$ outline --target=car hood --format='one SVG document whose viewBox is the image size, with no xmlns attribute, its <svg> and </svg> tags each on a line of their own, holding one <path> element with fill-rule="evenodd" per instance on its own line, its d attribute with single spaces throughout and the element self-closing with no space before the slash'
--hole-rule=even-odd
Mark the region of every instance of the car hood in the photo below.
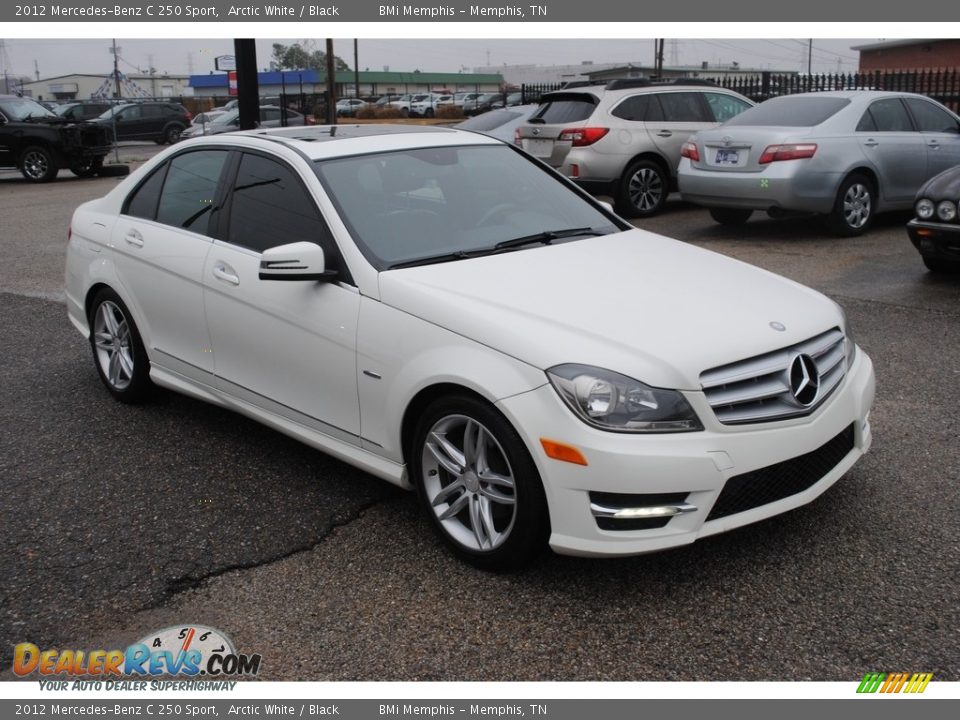
<svg viewBox="0 0 960 720">
<path fill-rule="evenodd" d="M 380 301 L 542 369 L 569 362 L 596 366 L 626 374 L 656 387 L 698 390 L 701 371 L 800 342 L 841 323 L 840 311 L 830 299 L 797 283 L 733 259 L 644 231 L 633 231 L 459 261 L 381 272 Z M 780 323 L 787 328 L 778 332 L 770 324 Z"/>
<path fill-rule="evenodd" d="M 917 199 L 924 197 L 929 198 L 935 202 L 943 200 L 955 200 L 960 199 L 960 165 L 944 171 L 932 178 L 923 185 L 917 195 Z"/>
</svg>

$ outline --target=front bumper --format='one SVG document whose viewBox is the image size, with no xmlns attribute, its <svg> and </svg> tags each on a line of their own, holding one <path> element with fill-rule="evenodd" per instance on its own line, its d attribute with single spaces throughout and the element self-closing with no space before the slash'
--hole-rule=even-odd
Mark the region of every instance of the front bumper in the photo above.
<svg viewBox="0 0 960 720">
<path fill-rule="evenodd" d="M 960 224 L 952 224 L 922 221 L 913 218 L 907 226 L 909 236 L 914 246 L 922 256 L 960 264 Z"/>
<path fill-rule="evenodd" d="M 684 393 L 706 426 L 702 432 L 643 435 L 604 432 L 585 425 L 564 405 L 550 384 L 497 403 L 524 439 L 540 471 L 548 503 L 552 529 L 550 545 L 558 553 L 585 556 L 634 555 L 689 544 L 698 539 L 770 517 L 811 502 L 839 479 L 870 448 L 871 436 L 868 415 L 873 402 L 875 382 L 871 359 L 860 349 L 842 384 L 811 416 L 779 422 L 738 426 L 720 425 L 700 392 Z M 821 476 L 800 492 L 739 512 L 707 520 L 727 481 L 791 460 L 815 453 L 852 427 L 852 447 Z M 597 500 L 619 495 L 647 495 L 657 499 L 656 505 L 690 505 L 696 509 L 674 513 L 663 526 L 623 530 L 603 529 L 596 515 Z M 588 467 L 547 458 L 539 439 L 544 438 L 575 445 L 588 460 Z"/>
<path fill-rule="evenodd" d="M 678 184 L 683 200 L 707 207 L 767 210 L 775 209 L 800 212 L 827 213 L 832 210 L 841 177 L 841 173 L 814 173 L 806 171 L 801 161 L 786 161 L 771 163 L 758 172 L 706 170 L 695 167 L 688 158 L 683 158 L 678 169 Z"/>
</svg>

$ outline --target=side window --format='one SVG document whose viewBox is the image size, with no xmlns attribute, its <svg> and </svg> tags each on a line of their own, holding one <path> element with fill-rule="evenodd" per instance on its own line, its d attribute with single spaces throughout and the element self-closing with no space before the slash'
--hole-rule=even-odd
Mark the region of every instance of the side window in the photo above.
<svg viewBox="0 0 960 720">
<path fill-rule="evenodd" d="M 876 132 L 913 132 L 914 128 L 903 104 L 897 97 L 876 101 L 870 105 L 869 112 L 872 116 Z"/>
<path fill-rule="evenodd" d="M 907 98 L 905 100 L 921 132 L 952 133 L 960 132 L 957 120 L 945 110 L 930 102 L 914 98 Z"/>
<path fill-rule="evenodd" d="M 699 97 L 699 93 L 690 92 L 660 93 L 659 98 L 663 111 L 664 116 L 663 120 L 667 122 L 712 122 L 711 118 L 707 118 Z"/>
<path fill-rule="evenodd" d="M 723 93 L 707 92 L 704 95 L 716 122 L 723 123 L 752 106 L 740 99 Z"/>
<path fill-rule="evenodd" d="M 630 121 L 644 121 L 649 103 L 650 97 L 649 93 L 628 97 L 621 101 L 610 113 L 616 117 Z"/>
<path fill-rule="evenodd" d="M 230 205 L 228 242 L 260 252 L 275 246 L 304 241 L 320 244 L 332 261 L 332 240 L 314 202 L 292 170 L 278 162 L 258 155 L 244 154 L 240 164 Z"/>
<path fill-rule="evenodd" d="M 146 181 L 139 186 L 127 200 L 125 214 L 131 216 L 151 220 L 155 220 L 159 198 L 168 164 L 164 164 L 152 173 Z"/>
<path fill-rule="evenodd" d="M 876 132 L 877 127 L 869 108 L 864 113 L 859 122 L 856 128 L 856 132 Z"/>
<path fill-rule="evenodd" d="M 142 108 L 142 112 L 144 119 L 153 119 L 160 118 L 163 113 L 160 106 L 156 105 L 144 105 Z"/>
<path fill-rule="evenodd" d="M 133 106 L 127 108 L 120 112 L 119 117 L 126 121 L 140 120 L 141 116 L 141 106 Z"/>
<path fill-rule="evenodd" d="M 206 235 L 220 176 L 226 160 L 228 152 L 219 150 L 202 150 L 177 156 L 170 161 L 157 212 L 157 221 L 174 227 L 178 227 Z"/>
</svg>

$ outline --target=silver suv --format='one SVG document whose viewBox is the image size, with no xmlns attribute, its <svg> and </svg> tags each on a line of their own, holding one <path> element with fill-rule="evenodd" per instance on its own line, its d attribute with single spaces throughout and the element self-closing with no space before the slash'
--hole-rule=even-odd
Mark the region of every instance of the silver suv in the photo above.
<svg viewBox="0 0 960 720">
<path fill-rule="evenodd" d="M 676 188 L 676 173 L 684 143 L 694 132 L 713 128 L 754 105 L 750 100 L 736 93 L 705 82 L 676 81 L 670 84 L 652 84 L 648 81 L 616 80 L 605 86 L 592 86 L 559 91 L 543 96 L 541 108 L 517 132 L 518 143 L 528 152 L 552 166 L 590 192 L 615 197 L 619 214 L 628 217 L 642 217 L 654 215 L 661 210 L 670 191 Z"/>
</svg>

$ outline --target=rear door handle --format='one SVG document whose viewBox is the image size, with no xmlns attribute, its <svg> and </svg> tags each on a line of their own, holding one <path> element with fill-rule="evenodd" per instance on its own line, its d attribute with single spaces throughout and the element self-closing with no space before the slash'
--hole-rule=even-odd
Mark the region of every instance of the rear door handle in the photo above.
<svg viewBox="0 0 960 720">
<path fill-rule="evenodd" d="M 213 276 L 228 283 L 236 286 L 240 284 L 240 279 L 233 269 L 228 265 L 218 261 L 214 266 L 213 271 Z"/>
<path fill-rule="evenodd" d="M 931 140 L 927 143 L 930 148 L 934 149 L 938 149 L 941 147 L 938 141 L 936 140 Z"/>
<path fill-rule="evenodd" d="M 124 237 L 125 241 L 129 244 L 138 247 L 144 247 L 144 242 L 143 237 L 139 231 L 135 229 L 131 229 Z"/>
<path fill-rule="evenodd" d="M 665 130 L 661 130 L 656 133 L 657 136 L 662 137 L 671 137 L 673 133 L 671 132 L 673 131 Z"/>
<path fill-rule="evenodd" d="M 866 140 L 865 140 L 863 144 L 867 147 L 875 147 L 879 145 L 879 142 L 871 138 L 870 138 Z"/>
</svg>

